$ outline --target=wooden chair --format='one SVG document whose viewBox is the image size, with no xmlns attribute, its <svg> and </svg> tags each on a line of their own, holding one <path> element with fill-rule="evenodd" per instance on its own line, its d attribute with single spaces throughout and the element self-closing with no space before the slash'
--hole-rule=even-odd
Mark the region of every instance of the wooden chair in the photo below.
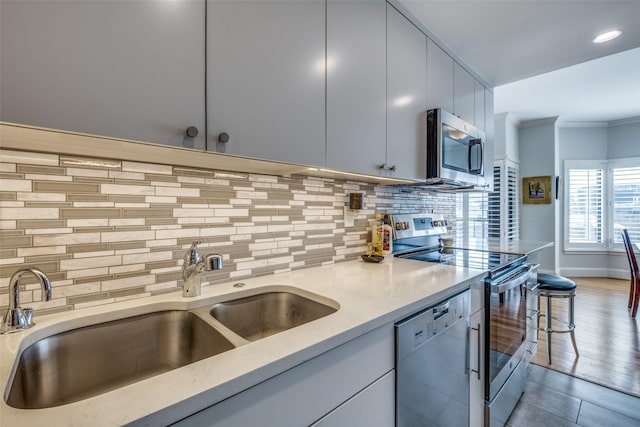
<svg viewBox="0 0 640 427">
<path fill-rule="evenodd" d="M 630 267 L 631 274 L 630 285 L 630 290 L 628 304 L 628 308 L 631 312 L 632 317 L 636 317 L 640 300 L 640 273 L 638 266 L 637 258 L 635 253 L 634 246 L 631 242 L 627 229 L 623 229 L 622 232 L 623 240 L 625 247 Z"/>
</svg>

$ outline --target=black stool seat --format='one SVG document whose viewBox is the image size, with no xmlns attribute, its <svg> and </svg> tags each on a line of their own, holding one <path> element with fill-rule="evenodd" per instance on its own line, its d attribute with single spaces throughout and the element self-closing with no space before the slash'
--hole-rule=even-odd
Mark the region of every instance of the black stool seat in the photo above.
<svg viewBox="0 0 640 427">
<path fill-rule="evenodd" d="M 560 276 L 552 274 L 539 273 L 538 276 L 539 290 L 548 290 L 565 291 L 569 291 L 574 290 L 576 286 L 575 282 L 567 278 Z"/>
</svg>

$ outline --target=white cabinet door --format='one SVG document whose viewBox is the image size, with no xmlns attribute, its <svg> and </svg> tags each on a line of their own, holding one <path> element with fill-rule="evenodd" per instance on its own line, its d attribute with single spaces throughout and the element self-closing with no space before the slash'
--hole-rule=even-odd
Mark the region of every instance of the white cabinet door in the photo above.
<svg viewBox="0 0 640 427">
<path fill-rule="evenodd" d="M 395 177 L 422 181 L 426 180 L 426 96 L 427 90 L 426 83 L 426 36 L 392 6 L 388 4 L 387 9 L 387 149 L 386 154 L 387 166 L 394 170 L 389 174 Z"/>
<path fill-rule="evenodd" d="M 340 170 L 373 174 L 378 173 L 378 167 L 385 163 L 386 155 L 386 2 L 381 0 L 359 1 L 348 1 L 328 0 L 327 9 L 327 166 Z"/>
<path fill-rule="evenodd" d="M 323 0 L 295 1 L 247 1 L 207 0 L 207 90 L 208 150 L 257 158 L 315 165 L 325 165 L 325 4 Z M 226 143 L 220 142 L 219 136 L 225 132 L 229 137 Z"/>
<path fill-rule="evenodd" d="M 486 129 L 485 120 L 485 89 L 483 85 L 478 81 L 474 79 L 474 85 L 475 91 L 474 98 L 475 102 L 474 111 L 474 116 L 475 118 L 473 123 L 475 127 L 484 131 Z"/>
<path fill-rule="evenodd" d="M 488 191 L 493 191 L 494 187 L 493 171 L 494 159 L 494 152 L 495 148 L 494 141 L 495 137 L 494 122 L 494 94 L 489 90 L 485 88 L 485 149 L 484 158 L 485 184 Z"/>
<path fill-rule="evenodd" d="M 389 427 L 395 425 L 395 370 L 388 373 L 325 416 L 312 425 L 312 427 L 335 427 L 356 426 L 379 427 Z"/>
<path fill-rule="evenodd" d="M 472 75 L 459 65 L 458 63 L 454 63 L 454 100 L 453 113 L 468 123 L 474 123 L 475 119 L 475 80 Z"/>
<path fill-rule="evenodd" d="M 427 41 L 427 109 L 438 108 L 442 108 L 449 112 L 454 113 L 454 62 L 452 58 L 434 42 L 430 38 Z"/>
<path fill-rule="evenodd" d="M 204 108 L 204 0 L 177 2 L 147 0 L 127 1 L 20 1 L 2 0 L 0 4 L 1 25 L 0 82 L 0 120 L 99 135 L 200 149 L 204 148 L 205 119 Z M 191 125 L 200 130 L 196 138 L 187 137 L 186 131 Z"/>
<path fill-rule="evenodd" d="M 471 316 L 470 320 L 469 343 L 470 390 L 469 423 L 469 427 L 482 427 L 484 424 L 484 386 L 485 382 L 484 359 L 484 316 L 485 310 L 482 309 Z"/>
<path fill-rule="evenodd" d="M 348 400 L 394 368 L 394 324 L 388 324 L 333 349 L 216 404 L 172 425 L 185 427 L 189 426 L 198 427 L 212 426 L 221 427 L 240 427 L 253 426 L 276 427 L 289 427 L 307 426 L 316 421 Z M 387 408 L 390 402 L 385 402 Z M 394 401 L 391 395 L 392 406 Z"/>
</svg>

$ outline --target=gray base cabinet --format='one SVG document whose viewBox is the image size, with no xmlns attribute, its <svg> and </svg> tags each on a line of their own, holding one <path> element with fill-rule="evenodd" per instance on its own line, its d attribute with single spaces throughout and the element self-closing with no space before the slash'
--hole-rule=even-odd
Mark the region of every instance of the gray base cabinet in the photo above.
<svg viewBox="0 0 640 427">
<path fill-rule="evenodd" d="M 177 426 L 223 426 L 227 427 L 266 426 L 281 427 L 310 425 L 316 421 L 321 425 L 333 425 L 340 420 L 352 419 L 357 408 L 366 407 L 373 413 L 365 416 L 371 418 L 387 419 L 395 410 L 393 383 L 394 355 L 394 330 L 391 324 L 375 330 L 342 345 L 234 396 L 178 422 Z"/>
<path fill-rule="evenodd" d="M 485 365 L 486 361 L 485 354 L 485 291 L 484 280 L 472 283 L 471 287 L 469 331 L 469 353 L 468 357 L 469 363 L 470 400 L 469 405 L 469 427 L 484 427 L 484 391 L 486 378 Z"/>
<path fill-rule="evenodd" d="M 0 82 L 0 120 L 49 128 L 199 149 L 204 149 L 204 0 L 170 2 L 149 0 L 125 1 L 96 0 L 92 1 L 25 1 L 3 0 L 0 4 L 1 73 Z M 186 129 L 194 126 L 200 131 L 196 138 L 187 136 Z"/>
<path fill-rule="evenodd" d="M 356 426 L 379 427 L 389 427 L 394 425 L 395 421 L 395 406 L 389 403 L 394 401 L 395 397 L 395 370 L 388 373 L 350 399 L 342 405 L 312 425 L 314 427 L 335 427 Z"/>
<path fill-rule="evenodd" d="M 207 95 L 208 150 L 263 159 L 322 166 L 325 162 L 325 4 L 324 0 L 294 1 L 247 1 L 207 0 Z M 229 136 L 228 142 L 221 142 L 223 132 Z"/>
<path fill-rule="evenodd" d="M 470 317 L 469 350 L 469 358 L 470 374 L 469 378 L 470 384 L 469 427 L 482 427 L 484 424 L 484 398 L 485 376 L 484 363 L 485 365 L 484 344 L 485 334 L 484 327 L 484 323 L 485 310 L 481 309 Z"/>
</svg>

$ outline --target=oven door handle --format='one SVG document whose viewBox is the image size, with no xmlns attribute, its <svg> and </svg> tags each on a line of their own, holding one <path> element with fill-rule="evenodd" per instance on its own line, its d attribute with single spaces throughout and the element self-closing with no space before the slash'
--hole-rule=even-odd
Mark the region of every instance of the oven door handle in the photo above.
<svg viewBox="0 0 640 427">
<path fill-rule="evenodd" d="M 504 292 L 515 287 L 519 286 L 523 284 L 533 275 L 539 264 L 534 265 L 529 265 L 527 269 L 524 273 L 513 279 L 508 281 L 496 284 L 490 284 L 491 292 L 499 294 Z"/>
</svg>

